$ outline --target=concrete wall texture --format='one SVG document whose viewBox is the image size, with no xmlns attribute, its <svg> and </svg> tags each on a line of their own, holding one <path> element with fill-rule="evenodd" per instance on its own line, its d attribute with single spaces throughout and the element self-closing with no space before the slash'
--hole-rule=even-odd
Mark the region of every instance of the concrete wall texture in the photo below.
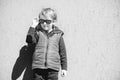
<svg viewBox="0 0 120 80">
<path fill-rule="evenodd" d="M 58 21 L 57 25 L 65 32 L 64 39 L 66 44 L 68 60 L 68 71 L 67 76 L 63 78 L 59 75 L 59 80 L 120 80 L 120 62 L 119 64 L 120 58 L 120 0 L 0 0 L 0 80 L 11 80 L 12 71 L 17 59 L 19 56 L 19 52 L 21 48 L 25 45 L 26 45 L 25 38 L 26 40 L 26 35 L 33 18 L 38 16 L 38 14 L 41 10 L 41 9 L 45 7 L 49 7 L 53 8 L 57 11 L 58 15 Z M 17 80 L 22 80 L 24 73 L 25 69 L 20 76 Z"/>
</svg>

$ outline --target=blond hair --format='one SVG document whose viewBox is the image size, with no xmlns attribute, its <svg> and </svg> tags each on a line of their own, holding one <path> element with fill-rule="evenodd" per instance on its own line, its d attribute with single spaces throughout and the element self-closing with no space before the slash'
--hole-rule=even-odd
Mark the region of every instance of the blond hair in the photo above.
<svg viewBox="0 0 120 80">
<path fill-rule="evenodd" d="M 50 14 L 50 18 L 51 17 L 53 21 L 57 21 L 57 15 L 55 11 L 56 10 L 54 10 L 50 8 L 43 8 L 39 15 L 39 17 L 40 19 L 42 14 L 44 17 L 46 14 Z"/>
</svg>

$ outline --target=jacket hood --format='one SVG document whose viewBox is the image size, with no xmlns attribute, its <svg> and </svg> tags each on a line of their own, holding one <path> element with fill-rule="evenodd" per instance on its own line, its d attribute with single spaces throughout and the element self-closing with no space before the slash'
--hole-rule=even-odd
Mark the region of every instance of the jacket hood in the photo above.
<svg viewBox="0 0 120 80">
<path fill-rule="evenodd" d="M 64 34 L 62 30 L 61 30 L 56 26 L 53 25 L 53 31 L 51 31 L 55 34 L 61 33 L 63 35 Z"/>
</svg>

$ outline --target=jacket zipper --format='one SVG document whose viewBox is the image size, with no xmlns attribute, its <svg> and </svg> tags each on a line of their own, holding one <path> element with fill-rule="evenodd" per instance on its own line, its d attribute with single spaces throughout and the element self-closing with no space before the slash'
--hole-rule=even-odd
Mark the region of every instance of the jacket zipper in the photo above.
<svg viewBox="0 0 120 80">
<path fill-rule="evenodd" d="M 49 39 L 47 35 L 47 42 L 46 49 L 45 60 L 45 67 L 47 67 L 47 60 L 48 48 L 48 43 Z"/>
</svg>

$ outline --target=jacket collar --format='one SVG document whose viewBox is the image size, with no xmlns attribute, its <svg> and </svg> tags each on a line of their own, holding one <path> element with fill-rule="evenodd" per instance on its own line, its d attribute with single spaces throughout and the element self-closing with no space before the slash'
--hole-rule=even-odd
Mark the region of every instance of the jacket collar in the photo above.
<svg viewBox="0 0 120 80">
<path fill-rule="evenodd" d="M 52 31 L 48 33 L 42 29 L 43 28 L 39 25 L 35 28 L 37 32 L 38 31 L 45 32 L 47 35 L 52 36 L 53 34 L 57 34 L 61 33 L 63 35 L 64 34 L 62 30 L 60 30 L 57 26 L 53 25 L 52 27 Z"/>
<path fill-rule="evenodd" d="M 62 30 L 60 30 L 57 26 L 53 25 L 52 27 L 52 31 L 49 33 L 48 33 L 51 37 L 53 34 L 57 34 L 61 33 L 63 35 L 64 34 Z"/>
</svg>

